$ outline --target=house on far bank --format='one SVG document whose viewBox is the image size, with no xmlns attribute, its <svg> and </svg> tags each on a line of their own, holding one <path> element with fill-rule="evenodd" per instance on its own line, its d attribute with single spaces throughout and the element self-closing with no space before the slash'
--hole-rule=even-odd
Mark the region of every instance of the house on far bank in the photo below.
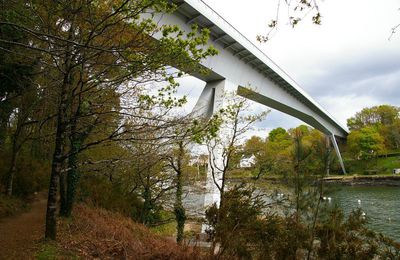
<svg viewBox="0 0 400 260">
<path fill-rule="evenodd" d="M 253 155 L 249 156 L 251 157 L 247 157 L 243 156 L 241 159 L 239 164 L 240 168 L 250 168 L 254 166 L 256 161 L 256 157 Z"/>
</svg>

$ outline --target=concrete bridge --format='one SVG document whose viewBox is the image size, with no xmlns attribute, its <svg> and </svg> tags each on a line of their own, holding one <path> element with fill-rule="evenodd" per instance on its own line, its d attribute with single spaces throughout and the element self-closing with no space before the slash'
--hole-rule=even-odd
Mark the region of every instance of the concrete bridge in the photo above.
<svg viewBox="0 0 400 260">
<path fill-rule="evenodd" d="M 208 75 L 192 75 L 206 82 L 206 85 L 194 109 L 197 114 L 209 117 L 223 105 L 223 95 L 227 80 L 237 86 L 237 94 L 297 118 L 326 134 L 331 140 L 345 174 L 345 169 L 336 140 L 337 137 L 346 138 L 348 131 L 310 96 L 285 72 L 259 49 L 228 22 L 201 0 L 173 0 L 179 8 L 172 14 L 161 14 L 155 18 L 162 24 L 177 24 L 182 30 L 191 31 L 191 24 L 195 23 L 201 28 L 208 28 L 211 33 L 210 44 L 220 51 L 217 56 L 211 57 L 203 61 L 202 65 L 211 71 Z"/>
</svg>

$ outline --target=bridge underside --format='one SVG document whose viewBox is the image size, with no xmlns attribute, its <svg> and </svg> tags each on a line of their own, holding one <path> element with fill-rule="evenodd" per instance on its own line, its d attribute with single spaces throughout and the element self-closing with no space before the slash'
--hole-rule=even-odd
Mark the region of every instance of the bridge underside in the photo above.
<svg viewBox="0 0 400 260">
<path fill-rule="evenodd" d="M 235 85 L 237 93 L 242 96 L 297 118 L 326 134 L 331 139 L 344 173 L 345 169 L 335 137 L 346 138 L 348 133 L 346 128 L 339 123 L 324 109 L 314 100 L 289 76 L 252 43 L 201 0 L 174 0 L 178 7 L 177 12 L 170 14 L 161 14 L 154 18 L 160 24 L 175 24 L 187 32 L 191 31 L 191 24 L 195 23 L 201 28 L 208 28 L 212 34 L 209 44 L 214 46 L 219 52 L 218 56 L 210 57 L 203 61 L 201 65 L 208 69 L 210 73 L 206 75 L 193 75 L 207 83 L 194 109 L 194 113 L 200 116 L 209 117 L 221 107 L 224 99 L 225 81 L 227 80 Z M 212 177 L 209 172 L 207 184 L 208 194 L 212 194 L 210 199 L 206 197 L 205 202 L 206 207 L 218 201 L 219 196 L 215 194 L 215 187 Z M 217 176 L 216 182 L 221 181 Z"/>
<path fill-rule="evenodd" d="M 218 56 L 210 57 L 202 62 L 203 66 L 209 70 L 208 75 L 192 75 L 208 83 L 225 79 L 237 86 L 239 94 L 260 103 L 295 117 L 326 134 L 346 139 L 348 133 L 346 128 L 341 125 L 324 109 L 305 92 L 299 85 L 253 44 L 232 26 L 203 2 L 199 0 L 175 0 L 178 8 L 174 14 L 161 14 L 154 19 L 160 24 L 177 24 L 184 30 L 190 32 L 192 23 L 196 23 L 201 28 L 208 28 L 212 34 L 209 44 L 214 46 L 219 52 Z"/>
</svg>

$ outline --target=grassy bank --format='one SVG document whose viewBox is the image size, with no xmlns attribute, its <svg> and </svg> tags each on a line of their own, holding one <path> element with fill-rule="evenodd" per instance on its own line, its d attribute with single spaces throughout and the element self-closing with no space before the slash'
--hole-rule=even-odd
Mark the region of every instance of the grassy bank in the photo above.
<svg viewBox="0 0 400 260">
<path fill-rule="evenodd" d="M 384 157 L 376 158 L 368 160 L 349 160 L 345 161 L 345 165 L 347 170 L 350 174 L 365 175 L 391 175 L 394 168 L 400 168 L 400 158 L 396 156 L 392 157 Z"/>
</svg>

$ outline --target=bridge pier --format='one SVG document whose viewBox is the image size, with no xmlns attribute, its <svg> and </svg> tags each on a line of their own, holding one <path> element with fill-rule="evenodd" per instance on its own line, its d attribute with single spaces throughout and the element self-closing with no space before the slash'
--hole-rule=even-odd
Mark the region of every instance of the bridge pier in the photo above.
<svg viewBox="0 0 400 260">
<path fill-rule="evenodd" d="M 223 159 L 222 153 L 224 149 L 216 142 L 210 144 L 214 147 L 213 151 L 209 151 L 209 158 L 206 183 L 205 189 L 206 187 L 204 202 L 204 207 L 207 208 L 215 203 L 219 206 L 220 200 L 220 192 L 217 186 L 221 187 L 222 183 L 222 173 Z M 226 88 L 226 80 L 216 80 L 214 81 L 207 82 L 193 110 L 193 115 L 197 117 L 210 118 L 224 106 L 224 96 Z"/>
<path fill-rule="evenodd" d="M 330 136 L 332 144 L 333 144 L 336 154 L 342 169 L 343 174 L 345 175 L 347 174 L 346 171 L 345 167 L 338 144 L 336 138 L 334 134 L 331 134 Z"/>
</svg>

